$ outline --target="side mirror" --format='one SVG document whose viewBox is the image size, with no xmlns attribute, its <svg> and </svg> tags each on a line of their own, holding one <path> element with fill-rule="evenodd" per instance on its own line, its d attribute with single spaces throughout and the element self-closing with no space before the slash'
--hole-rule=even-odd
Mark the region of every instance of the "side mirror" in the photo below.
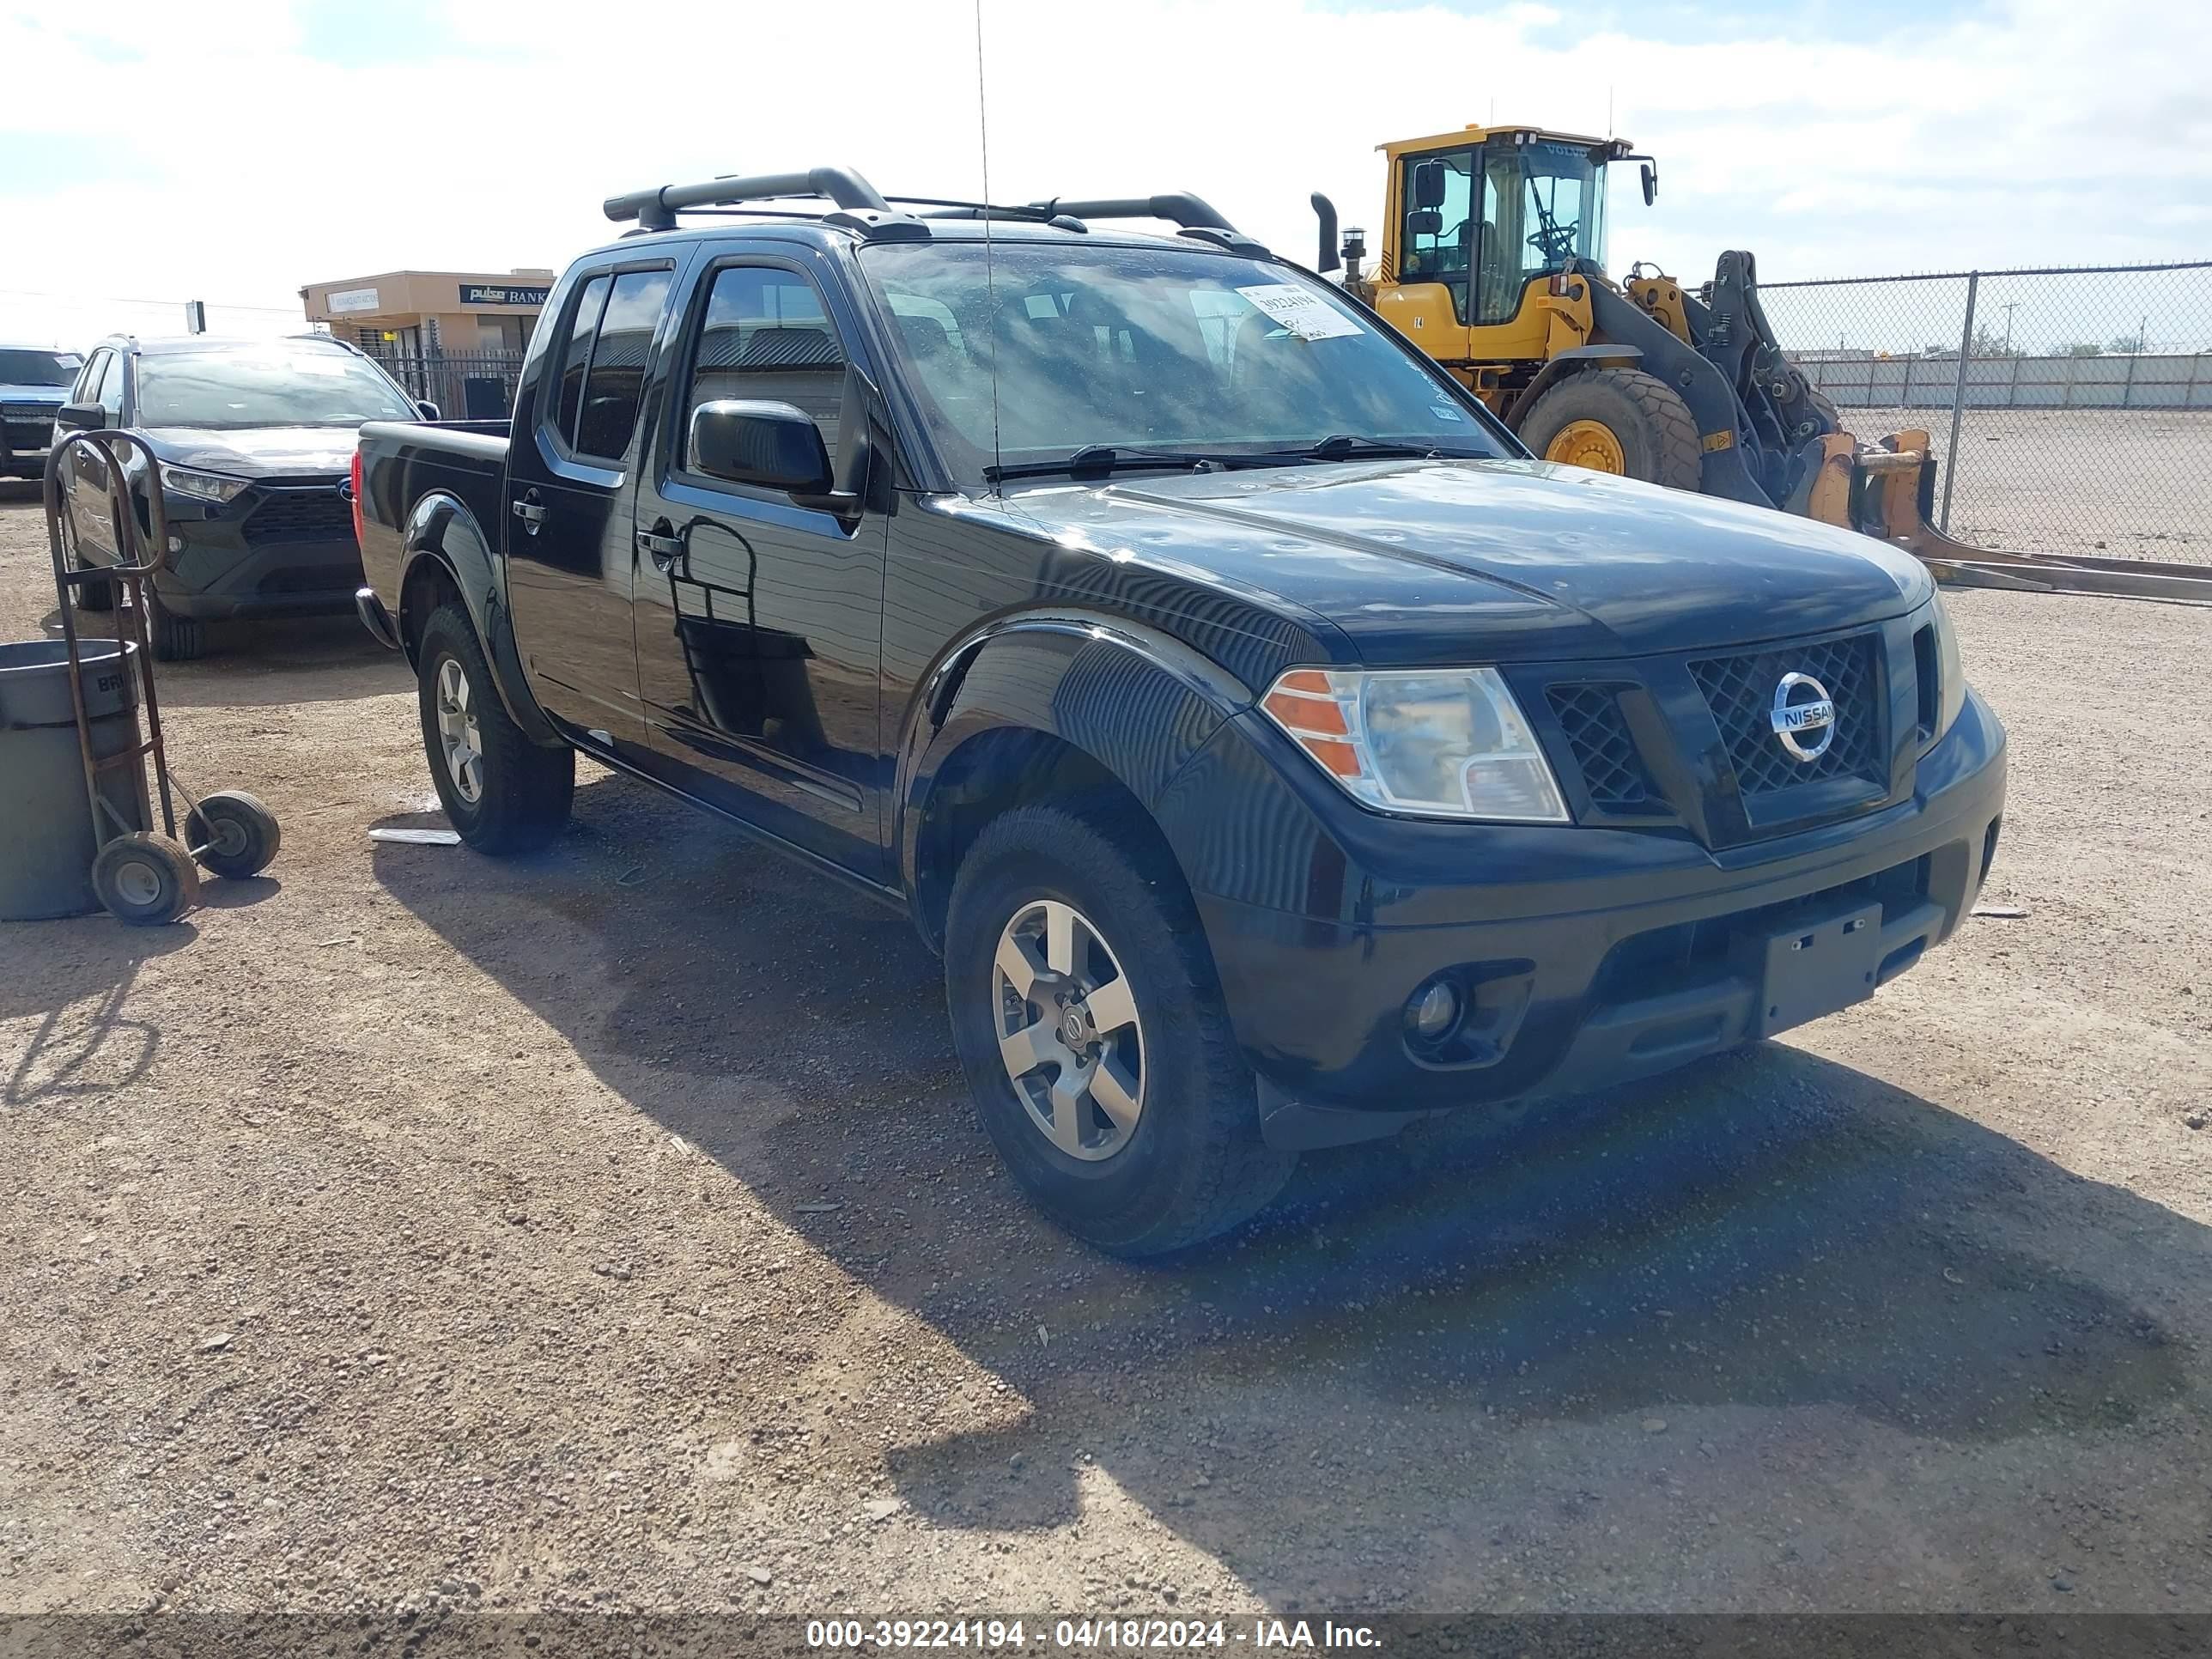
<svg viewBox="0 0 2212 1659">
<path fill-rule="evenodd" d="M 832 489 L 831 467 L 820 431 L 810 417 L 791 404 L 775 401 L 719 399 L 701 404 L 691 416 L 689 453 L 692 469 L 702 474 L 731 483 L 787 492 L 795 496 L 826 497 Z"/>
<path fill-rule="evenodd" d="M 57 425 L 73 430 L 104 430 L 107 422 L 105 407 L 95 402 L 64 404 L 56 413 L 55 421 Z"/>
<path fill-rule="evenodd" d="M 1641 165 L 1640 174 L 1643 199 L 1647 207 L 1652 205 L 1656 199 L 1656 173 L 1655 165 L 1647 161 Z"/>
<path fill-rule="evenodd" d="M 1418 210 L 1440 209 L 1445 202 L 1445 167 L 1441 161 L 1416 163 L 1413 174 L 1413 207 Z"/>
<path fill-rule="evenodd" d="M 424 399 L 416 401 L 416 407 L 424 421 L 434 422 L 441 421 L 442 417 L 440 407 L 434 401 Z"/>
<path fill-rule="evenodd" d="M 1434 210 L 1422 210 L 1409 215 L 1407 222 L 1407 234 L 1415 237 L 1435 237 L 1440 234 L 1443 228 L 1441 213 Z"/>
</svg>

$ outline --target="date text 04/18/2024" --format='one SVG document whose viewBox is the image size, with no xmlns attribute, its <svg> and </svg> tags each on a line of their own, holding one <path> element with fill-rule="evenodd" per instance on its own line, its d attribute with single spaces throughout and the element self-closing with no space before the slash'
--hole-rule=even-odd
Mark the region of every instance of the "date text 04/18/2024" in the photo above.
<svg viewBox="0 0 2212 1659">
<path fill-rule="evenodd" d="M 1261 1649 L 1373 1650 L 1382 1644 L 1371 1626 L 1307 1620 L 1257 1620 L 1245 1625 L 1224 1620 L 1167 1619 L 1060 1619 L 1048 1626 L 1018 1620 L 808 1620 L 805 1634 L 808 1647 L 827 1649 L 972 1648 L 1012 1651 L 1035 1646 L 1057 1650 L 1167 1651 L 1224 1648 L 1233 1644 Z"/>
</svg>

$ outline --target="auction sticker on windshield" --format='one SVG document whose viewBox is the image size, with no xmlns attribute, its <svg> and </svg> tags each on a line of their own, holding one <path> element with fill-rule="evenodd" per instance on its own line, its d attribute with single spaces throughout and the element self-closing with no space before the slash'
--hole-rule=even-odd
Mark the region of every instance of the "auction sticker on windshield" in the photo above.
<svg viewBox="0 0 2212 1659">
<path fill-rule="evenodd" d="M 1309 340 L 1356 335 L 1364 331 L 1353 319 L 1328 304 L 1319 295 L 1293 284 L 1265 284 L 1238 288 L 1236 291 L 1256 307 L 1281 323 L 1295 337 Z"/>
</svg>

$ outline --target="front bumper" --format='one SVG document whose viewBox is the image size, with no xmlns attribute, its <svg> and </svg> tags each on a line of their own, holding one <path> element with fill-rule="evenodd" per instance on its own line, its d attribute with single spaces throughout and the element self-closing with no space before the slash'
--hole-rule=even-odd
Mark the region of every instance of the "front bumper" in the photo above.
<svg viewBox="0 0 2212 1659">
<path fill-rule="evenodd" d="M 1662 1072 L 1797 1022 L 1769 999 L 1758 947 L 1804 923 L 1863 913 L 1880 932 L 1863 995 L 1908 969 L 1953 933 L 1972 906 L 1996 849 L 2005 787 L 2004 732 L 1988 707 L 1972 693 L 1954 728 L 1919 760 L 1912 793 L 1885 808 L 1802 833 L 1711 851 L 1686 834 L 1577 827 L 1528 829 L 1380 823 L 1364 813 L 1347 834 L 1315 833 L 1315 820 L 1346 823 L 1325 782 L 1267 760 L 1266 734 L 1231 720 L 1172 792 L 1163 825 L 1186 862 L 1236 1032 L 1261 1083 L 1264 1122 L 1283 1145 L 1322 1145 L 1390 1131 L 1411 1116 L 1446 1108 L 1573 1093 Z M 1260 785 L 1258 767 L 1275 775 L 1279 801 L 1266 830 L 1231 835 L 1283 866 L 1226 882 L 1217 804 Z M 1440 974 L 1462 993 L 1468 1040 L 1421 1052 L 1405 1026 L 1407 999 Z M 1223 886 L 1281 893 L 1302 911 L 1223 895 Z"/>
<path fill-rule="evenodd" d="M 350 512 L 331 484 L 258 484 L 230 503 L 216 507 L 169 492 L 165 501 L 172 541 L 155 582 L 164 605 L 177 615 L 204 619 L 349 613 L 362 578 L 360 554 L 350 527 Z"/>
</svg>

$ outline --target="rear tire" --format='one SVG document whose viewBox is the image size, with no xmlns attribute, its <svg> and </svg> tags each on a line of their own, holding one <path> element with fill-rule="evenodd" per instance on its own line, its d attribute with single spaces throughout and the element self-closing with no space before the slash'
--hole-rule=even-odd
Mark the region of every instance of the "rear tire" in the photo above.
<svg viewBox="0 0 2212 1659">
<path fill-rule="evenodd" d="M 1702 450 L 1696 422 L 1685 401 L 1673 389 L 1652 375 L 1635 369 L 1606 368 L 1574 373 L 1547 389 L 1516 423 L 1522 441 L 1540 458 L 1567 460 L 1577 432 L 1608 434 L 1617 464 L 1596 468 L 1672 488 L 1697 491 L 1701 481 Z M 1564 452 L 1554 458 L 1547 453 L 1556 447 Z"/>
<path fill-rule="evenodd" d="M 574 779 L 574 752 L 568 747 L 548 748 L 532 742 L 506 710 L 468 612 L 458 604 L 448 604 L 434 613 L 423 629 L 419 653 L 418 702 L 426 754 L 434 786 L 451 823 L 465 844 L 487 854 L 503 855 L 538 849 L 556 836 L 569 817 Z"/>
<path fill-rule="evenodd" d="M 274 814 L 255 796 L 245 791 L 223 791 L 201 797 L 187 819 L 186 836 L 188 843 L 204 848 L 198 860 L 211 874 L 232 880 L 256 876 L 273 860 L 281 846 L 281 828 Z"/>
<path fill-rule="evenodd" d="M 1234 1038 L 1198 918 L 1177 872 L 1150 848 L 1141 824 L 1109 831 L 1056 806 L 1023 806 L 989 823 L 962 863 L 950 901 L 945 954 L 947 992 L 955 1043 L 983 1126 L 1024 1194 L 1054 1223 L 1104 1252 L 1131 1258 L 1158 1255 L 1222 1233 L 1258 1212 L 1281 1190 L 1297 1160 L 1261 1140 L 1255 1081 Z M 1091 1083 L 1068 1111 L 1083 1115 L 1079 1129 L 1062 1135 L 1053 1089 L 1072 1073 L 1051 1058 L 1018 1080 L 1001 1043 L 1035 1030 L 1038 1050 L 1088 1059 Z M 1057 1006 L 1067 981 L 1051 971 L 1048 939 L 1053 906 L 1073 911 L 1080 1007 Z M 1010 939 L 1031 970 L 1044 964 L 1025 996 L 1002 968 Z M 1071 1047 L 1060 1042 L 1067 1012 L 1094 1035 Z M 1090 1097 L 1110 1063 L 1120 1080 Z"/>
<path fill-rule="evenodd" d="M 77 607 L 82 611 L 90 612 L 109 612 L 116 604 L 116 586 L 112 578 L 77 585 L 74 589 Z M 65 512 L 60 532 L 65 568 L 74 573 L 95 568 L 87 563 L 80 555 L 77 538 Z"/>
</svg>

